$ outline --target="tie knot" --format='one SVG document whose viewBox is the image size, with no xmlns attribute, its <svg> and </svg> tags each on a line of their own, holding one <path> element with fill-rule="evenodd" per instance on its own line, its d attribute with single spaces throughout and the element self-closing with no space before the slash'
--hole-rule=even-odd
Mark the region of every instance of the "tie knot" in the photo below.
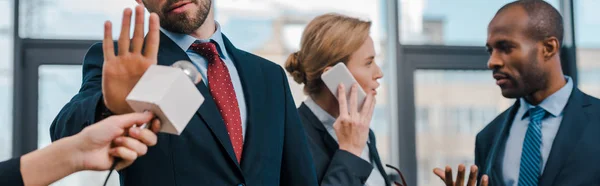
<svg viewBox="0 0 600 186">
<path fill-rule="evenodd" d="M 220 56 L 218 52 L 215 44 L 211 42 L 203 42 L 205 43 L 194 42 L 190 47 L 190 49 L 204 57 L 209 58 L 216 57 Z"/>
<path fill-rule="evenodd" d="M 531 122 L 532 121 L 541 121 L 545 116 L 547 112 L 546 111 L 546 110 L 539 106 L 534 107 L 536 108 L 532 108 L 528 110 Z"/>
</svg>

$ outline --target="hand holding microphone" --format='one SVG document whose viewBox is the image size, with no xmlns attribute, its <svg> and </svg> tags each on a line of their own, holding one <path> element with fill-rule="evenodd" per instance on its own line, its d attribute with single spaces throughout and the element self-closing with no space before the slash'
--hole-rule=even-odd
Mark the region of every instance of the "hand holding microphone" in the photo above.
<svg viewBox="0 0 600 186">
<path fill-rule="evenodd" d="M 85 128 L 77 134 L 59 140 L 46 147 L 27 154 L 21 157 L 20 162 L 20 170 L 22 179 L 25 185 L 48 185 L 70 174 L 84 170 L 108 170 L 113 165 L 117 165 L 117 169 L 121 169 L 130 165 L 140 156 L 145 155 L 149 146 L 154 146 L 157 141 L 157 137 L 155 133 L 147 130 L 140 130 L 136 127 L 131 127 L 142 125 L 151 121 L 153 114 L 147 112 L 145 113 L 134 113 L 109 117 L 99 122 Z M 129 131 L 129 137 L 122 136 Z M 121 159 L 120 163 L 116 164 L 117 159 Z"/>
</svg>

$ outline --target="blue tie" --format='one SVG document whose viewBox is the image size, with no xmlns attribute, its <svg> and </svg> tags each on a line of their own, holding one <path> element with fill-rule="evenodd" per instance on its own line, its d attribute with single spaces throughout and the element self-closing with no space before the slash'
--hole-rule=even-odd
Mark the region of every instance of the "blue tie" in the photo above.
<svg viewBox="0 0 600 186">
<path fill-rule="evenodd" d="M 546 116 L 546 111 L 538 106 L 529 110 L 530 122 L 528 126 L 523 144 L 522 152 L 521 157 L 519 175 L 518 186 L 538 186 L 539 178 L 541 174 L 542 162 L 541 152 L 542 136 L 541 129 L 542 119 Z"/>
</svg>

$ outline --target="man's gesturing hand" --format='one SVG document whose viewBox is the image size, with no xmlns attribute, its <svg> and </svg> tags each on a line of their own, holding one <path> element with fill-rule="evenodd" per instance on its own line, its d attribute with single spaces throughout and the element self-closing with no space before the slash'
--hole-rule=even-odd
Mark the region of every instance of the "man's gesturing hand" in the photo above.
<svg viewBox="0 0 600 186">
<path fill-rule="evenodd" d="M 115 54 L 112 32 L 112 26 L 110 21 L 107 21 L 104 26 L 104 33 L 103 48 L 104 60 L 102 78 L 102 90 L 105 106 L 112 112 L 116 114 L 128 113 L 133 111 L 125 101 L 126 97 L 147 69 L 149 66 L 157 64 L 157 57 L 159 42 L 159 21 L 158 16 L 154 13 L 151 14 L 149 20 L 149 30 L 144 47 L 144 7 L 140 5 L 135 8 L 136 13 L 135 20 L 135 26 L 132 40 L 130 37 L 130 26 L 132 14 L 132 10 L 128 8 L 124 10 L 120 36 L 118 42 L 118 55 Z"/>
<path fill-rule="evenodd" d="M 464 185 L 464 181 L 465 171 L 466 170 L 465 165 L 461 164 L 460 164 L 458 168 L 458 172 L 456 182 L 453 181 L 452 175 L 452 171 L 451 167 L 447 166 L 446 165 L 445 171 L 439 168 L 435 168 L 433 171 L 445 184 L 447 186 L 462 186 Z M 478 167 L 474 165 L 472 165 L 470 169 L 470 172 L 468 180 L 466 185 L 469 186 L 476 186 L 477 183 Z M 481 186 L 488 186 L 489 179 L 487 175 L 483 175 L 481 181 Z"/>
</svg>

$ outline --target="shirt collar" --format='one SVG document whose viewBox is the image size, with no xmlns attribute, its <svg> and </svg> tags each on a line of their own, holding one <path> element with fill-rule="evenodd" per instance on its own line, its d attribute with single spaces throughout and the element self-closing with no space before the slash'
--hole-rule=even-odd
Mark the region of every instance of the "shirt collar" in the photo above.
<svg viewBox="0 0 600 186">
<path fill-rule="evenodd" d="M 559 116 L 563 111 L 565 107 L 572 92 L 573 86 L 574 86 L 571 77 L 565 76 L 566 81 L 567 81 L 566 85 L 553 94 L 542 101 L 539 106 L 555 117 Z M 529 104 L 524 98 L 520 98 L 520 105 L 521 103 L 520 109 L 523 114 L 521 120 L 525 119 L 528 115 L 528 110 L 532 108 L 537 107 L 536 106 Z"/>
<path fill-rule="evenodd" d="M 315 115 L 319 120 L 322 123 L 326 126 L 331 127 L 333 127 L 333 123 L 334 124 L 336 119 L 323 109 L 317 104 L 312 99 L 309 95 L 304 102 L 304 103 Z"/>
<path fill-rule="evenodd" d="M 183 51 L 187 51 L 194 42 L 198 42 L 202 43 L 211 42 L 215 43 L 217 45 L 217 49 L 221 58 L 223 59 L 227 59 L 228 55 L 227 51 L 224 44 L 224 41 L 220 25 L 219 23 L 215 21 L 216 29 L 212 36 L 208 39 L 198 39 L 190 35 L 169 31 L 161 27 L 160 30 L 178 45 Z"/>
</svg>

